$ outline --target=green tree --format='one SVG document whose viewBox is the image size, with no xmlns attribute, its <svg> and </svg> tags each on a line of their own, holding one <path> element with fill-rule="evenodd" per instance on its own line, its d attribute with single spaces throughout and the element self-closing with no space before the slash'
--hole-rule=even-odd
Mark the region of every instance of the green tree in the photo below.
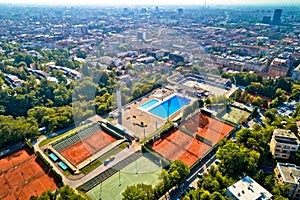
<svg viewBox="0 0 300 200">
<path fill-rule="evenodd" d="M 206 105 L 210 105 L 212 102 L 210 98 L 206 98 L 204 101 L 204 102 Z"/>
<path fill-rule="evenodd" d="M 298 133 L 298 128 L 296 124 L 294 123 L 289 123 L 291 124 L 287 124 L 285 127 L 286 130 L 290 130 L 295 134 L 297 135 Z"/>
<path fill-rule="evenodd" d="M 245 147 L 236 144 L 230 141 L 229 141 L 224 145 L 219 147 L 218 152 L 217 150 L 216 156 L 221 162 L 221 167 L 223 172 L 228 175 L 233 177 L 237 177 L 241 176 L 245 172 L 251 175 L 255 173 L 256 171 L 260 155 L 257 151 L 251 150 Z"/>
<path fill-rule="evenodd" d="M 225 196 L 224 198 L 219 192 L 216 191 L 212 193 L 210 197 L 210 200 L 225 200 Z"/>
<path fill-rule="evenodd" d="M 142 183 L 143 184 L 132 185 L 134 186 L 128 186 L 122 194 L 122 200 L 153 200 L 155 199 L 154 195 L 154 191 L 151 185 L 147 185 Z"/>
<path fill-rule="evenodd" d="M 179 178 L 177 183 L 179 183 L 183 181 L 190 172 L 190 170 L 186 164 L 180 160 L 174 160 L 176 161 L 172 162 L 168 171 L 169 174 L 171 174 L 175 172 L 176 171 L 178 172 Z"/>
</svg>

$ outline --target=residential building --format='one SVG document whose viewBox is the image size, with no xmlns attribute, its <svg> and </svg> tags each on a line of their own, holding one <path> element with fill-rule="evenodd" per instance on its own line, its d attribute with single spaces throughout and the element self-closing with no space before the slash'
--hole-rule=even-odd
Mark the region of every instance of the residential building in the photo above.
<svg viewBox="0 0 300 200">
<path fill-rule="evenodd" d="M 229 61 L 228 68 L 228 69 L 237 71 L 241 71 L 239 72 L 243 71 L 245 64 L 245 63 L 235 61 L 231 61 L 230 63 Z"/>
<path fill-rule="evenodd" d="M 226 196 L 234 200 L 268 200 L 272 199 L 273 195 L 264 188 L 250 177 L 246 176 L 239 181 L 232 185 L 226 189 Z"/>
<path fill-rule="evenodd" d="M 295 152 L 298 150 L 299 142 L 296 136 L 289 130 L 279 129 L 275 129 L 270 143 L 270 150 L 272 154 L 275 158 L 288 159 L 289 159 L 290 155 L 291 152 Z"/>
<path fill-rule="evenodd" d="M 265 57 L 261 58 L 254 58 L 250 60 L 246 60 L 245 63 L 244 70 L 251 71 L 260 72 L 267 67 L 268 61 L 269 60 Z"/>
<path fill-rule="evenodd" d="M 277 163 L 277 165 L 275 169 L 274 170 L 276 180 L 281 184 L 285 184 L 290 185 L 289 199 L 294 199 L 292 200 L 300 199 L 300 166 L 296 166 L 295 164 L 285 163 Z"/>
<path fill-rule="evenodd" d="M 282 77 L 286 77 L 286 76 L 288 72 L 289 68 L 287 64 L 287 60 L 285 59 L 275 58 L 272 62 L 269 69 L 269 73 L 273 75 Z"/>
<path fill-rule="evenodd" d="M 293 70 L 292 79 L 295 80 L 300 81 L 300 64 Z"/>
<path fill-rule="evenodd" d="M 17 76 L 9 74 L 5 74 L 5 82 L 12 88 L 16 88 L 21 86 L 23 82 L 23 80 L 19 79 Z"/>
</svg>

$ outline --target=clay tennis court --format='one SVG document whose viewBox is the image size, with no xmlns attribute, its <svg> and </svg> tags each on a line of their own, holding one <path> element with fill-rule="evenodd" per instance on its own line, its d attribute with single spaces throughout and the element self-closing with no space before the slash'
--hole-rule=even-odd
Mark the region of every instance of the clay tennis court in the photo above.
<svg viewBox="0 0 300 200">
<path fill-rule="evenodd" d="M 116 139 L 116 138 L 103 131 L 98 131 L 98 132 L 92 135 L 84 140 L 77 143 L 63 150 L 61 153 L 65 158 L 69 160 L 72 164 L 77 165 L 85 160 L 95 153 L 104 148 L 108 145 L 117 140 Z"/>
<path fill-rule="evenodd" d="M 210 117 L 206 115 L 200 114 L 202 115 L 197 115 L 193 117 L 183 125 L 183 127 L 193 132 L 197 132 L 197 134 L 206 139 L 212 142 L 212 145 L 214 145 L 219 142 L 219 141 L 230 133 L 234 128 L 234 126 L 223 122 L 219 120 Z"/>
<path fill-rule="evenodd" d="M 48 172 L 46 167 L 29 149 L 25 148 L 10 155 L 4 158 L 0 159 L 0 170 L 2 173 L 0 176 L 0 199 L 6 199 L 4 200 L 15 199 L 30 199 L 30 196 L 39 195 L 39 196 L 48 189 L 51 189 L 53 192 L 57 187 L 58 182 L 53 176 L 53 174 Z"/>
<path fill-rule="evenodd" d="M 206 139 L 211 141 L 213 146 L 223 138 L 228 135 L 230 131 L 231 131 L 235 128 L 230 125 L 209 117 L 207 116 L 200 116 L 198 115 L 193 117 L 188 121 L 184 123 L 182 127 L 189 130 L 191 132 L 195 134 L 190 135 L 180 130 L 180 129 L 175 131 L 163 138 L 161 138 L 154 142 L 151 146 L 152 148 L 164 157 L 172 161 L 175 160 L 181 160 L 190 167 L 199 159 L 201 158 L 210 150 L 211 146 L 204 143 L 195 138 L 196 134 L 198 134 Z"/>
<path fill-rule="evenodd" d="M 176 130 L 169 135 L 164 138 L 161 138 L 155 142 L 151 145 L 152 148 L 164 157 L 172 161 L 176 160 L 180 160 L 182 161 L 190 167 L 195 162 L 204 155 L 204 153 L 208 151 L 211 147 L 197 140 L 196 138 L 189 135 L 179 130 Z"/>
</svg>

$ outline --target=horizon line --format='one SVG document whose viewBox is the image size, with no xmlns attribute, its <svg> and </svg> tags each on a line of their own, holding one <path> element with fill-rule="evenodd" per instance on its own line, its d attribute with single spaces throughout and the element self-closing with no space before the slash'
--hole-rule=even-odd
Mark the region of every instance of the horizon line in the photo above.
<svg viewBox="0 0 300 200">
<path fill-rule="evenodd" d="M 115 7 L 134 6 L 138 7 L 145 6 L 163 6 L 161 7 L 176 6 L 184 7 L 195 6 L 204 7 L 204 4 L 192 4 L 194 3 L 188 4 L 182 4 L 178 3 L 174 4 L 170 3 L 171 4 L 163 4 L 165 3 L 160 4 L 144 3 L 139 4 L 133 3 L 134 4 L 118 3 L 115 4 L 111 3 L 103 3 L 74 3 L 76 4 L 68 3 L 26 3 L 20 2 L 12 3 L 0 2 L 0 6 L 50 6 L 54 6 L 52 7 L 59 6 L 63 6 L 78 7 L 82 6 L 83 7 L 88 6 L 105 7 L 109 7 L 113 6 Z M 300 2 L 298 3 L 267 3 L 261 2 L 263 3 L 249 3 L 243 4 L 239 3 L 223 4 L 212 4 L 206 3 L 206 7 L 213 6 L 225 6 L 223 7 L 230 6 L 269 6 L 273 7 L 280 6 L 286 7 L 287 6 L 300 6 Z"/>
</svg>

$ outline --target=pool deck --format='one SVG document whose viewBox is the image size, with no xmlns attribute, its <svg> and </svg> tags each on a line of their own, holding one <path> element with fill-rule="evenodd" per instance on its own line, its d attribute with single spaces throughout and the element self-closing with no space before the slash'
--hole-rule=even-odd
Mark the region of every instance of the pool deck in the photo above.
<svg viewBox="0 0 300 200">
<path fill-rule="evenodd" d="M 161 101 L 165 100 L 176 94 L 177 95 L 182 96 L 184 95 L 177 94 L 170 90 L 166 89 L 164 89 L 164 98 L 159 94 L 163 94 L 162 89 L 158 89 L 154 91 L 147 97 L 143 98 L 139 101 L 133 103 L 122 108 L 122 126 L 125 127 L 135 134 L 135 136 L 140 137 L 138 138 L 143 138 L 154 132 L 154 131 L 158 129 L 167 122 L 168 118 L 164 119 L 151 113 L 147 111 L 144 111 L 138 107 L 149 101 L 152 99 L 157 99 Z M 170 116 L 169 117 L 169 121 L 173 119 L 181 113 L 182 109 L 182 108 Z M 117 124 L 117 119 L 115 119 L 110 123 L 114 124 Z M 143 127 L 141 124 L 142 121 L 145 127 Z M 191 98 L 189 97 L 185 97 L 189 99 Z M 191 104 L 193 101 L 192 99 Z"/>
</svg>

